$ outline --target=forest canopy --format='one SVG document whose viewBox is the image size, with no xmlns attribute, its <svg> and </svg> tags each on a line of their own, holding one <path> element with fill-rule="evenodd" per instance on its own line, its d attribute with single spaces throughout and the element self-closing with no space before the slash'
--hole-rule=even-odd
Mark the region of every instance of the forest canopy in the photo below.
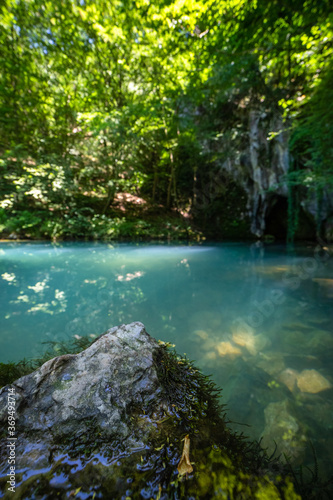
<svg viewBox="0 0 333 500">
<path fill-rule="evenodd" d="M 332 133 L 333 125 L 333 14 L 330 0 L 270 0 L 263 2 L 248 0 L 107 1 L 103 0 L 3 0 L 0 13 L 0 164 L 1 172 L 0 199 L 0 230 L 6 234 L 23 231 L 27 235 L 55 238 L 81 236 L 100 238 L 142 235 L 154 232 L 154 222 L 149 223 L 136 214 L 135 223 L 123 214 L 116 203 L 118 193 L 127 193 L 139 202 L 143 200 L 162 210 L 190 213 L 206 176 L 210 173 L 214 176 L 221 156 L 233 155 L 246 136 L 241 110 L 260 106 L 280 113 L 290 137 L 291 162 L 289 176 L 290 184 L 320 191 L 332 181 L 333 151 Z"/>
</svg>

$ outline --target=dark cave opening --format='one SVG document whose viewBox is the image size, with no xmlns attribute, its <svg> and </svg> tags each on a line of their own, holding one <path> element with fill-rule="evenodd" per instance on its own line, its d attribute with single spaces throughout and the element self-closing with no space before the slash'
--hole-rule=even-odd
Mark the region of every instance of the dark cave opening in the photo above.
<svg viewBox="0 0 333 500">
<path fill-rule="evenodd" d="M 288 230 L 288 201 L 286 197 L 280 196 L 276 196 L 272 201 L 270 207 L 267 212 L 266 219 L 265 235 L 271 235 L 277 240 L 286 241 Z M 300 206 L 298 220 L 299 218 L 298 227 L 295 236 L 295 240 L 311 240 L 315 239 L 316 235 L 315 223 L 311 216 L 306 213 Z"/>
</svg>

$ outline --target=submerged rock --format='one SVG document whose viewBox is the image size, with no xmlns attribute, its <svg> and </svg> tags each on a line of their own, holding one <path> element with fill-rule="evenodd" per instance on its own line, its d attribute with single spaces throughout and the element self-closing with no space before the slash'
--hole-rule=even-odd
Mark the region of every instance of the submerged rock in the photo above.
<svg viewBox="0 0 333 500">
<path fill-rule="evenodd" d="M 259 446 L 245 440 L 227 428 L 214 384 L 197 370 L 186 360 L 167 350 L 167 346 L 150 337 L 141 322 L 112 328 L 80 354 L 59 356 L 47 362 L 34 372 L 1 389 L 0 396 L 0 486 L 5 497 L 14 499 L 36 498 L 139 498 L 210 498 L 216 495 L 232 498 L 253 498 L 261 491 L 269 490 L 270 498 L 298 498 L 283 470 L 277 462 L 269 460 Z M 8 491 L 9 456 L 8 451 L 8 402 L 15 398 L 16 417 L 14 473 L 15 491 Z M 181 476 L 181 455 L 186 458 L 186 474 Z"/>
<path fill-rule="evenodd" d="M 223 342 L 218 343 L 216 347 L 218 354 L 223 357 L 224 356 L 228 355 L 229 356 L 234 357 L 238 356 L 242 354 L 241 350 L 237 347 L 233 345 L 229 342 L 227 342 L 221 341 Z"/>
<path fill-rule="evenodd" d="M 257 335 L 250 331 L 242 331 L 237 327 L 233 328 L 233 332 L 232 337 L 233 341 L 238 345 L 246 348 L 251 355 L 257 355 L 260 351 L 266 347 L 268 343 L 268 339 L 262 335 L 259 334 Z"/>
<path fill-rule="evenodd" d="M 309 370 L 304 370 L 298 375 L 297 380 L 297 385 L 299 389 L 303 392 L 312 393 L 317 393 L 331 388 L 332 386 L 330 382 L 323 376 L 317 371 L 313 369 Z"/>
<path fill-rule="evenodd" d="M 287 386 L 290 391 L 290 392 L 294 392 L 296 388 L 297 384 L 297 378 L 299 374 L 296 370 L 289 368 L 287 368 L 281 372 L 279 376 L 279 380 Z"/>
<path fill-rule="evenodd" d="M 283 370 L 285 366 L 283 353 L 276 352 L 272 351 L 270 352 L 260 353 L 260 355 L 257 362 L 257 366 L 263 370 L 270 375 L 275 376 Z"/>
<path fill-rule="evenodd" d="M 266 425 L 263 432 L 262 443 L 267 449 L 270 454 L 276 451 L 283 456 L 287 456 L 294 463 L 301 464 L 305 456 L 306 444 L 306 437 L 299 422 L 293 414 L 291 406 L 288 400 L 271 403 L 264 409 Z"/>
<path fill-rule="evenodd" d="M 297 387 L 301 392 L 306 393 L 310 393 L 315 394 L 328 389 L 332 388 L 332 384 L 322 375 L 315 369 L 305 370 L 299 373 L 300 372 L 290 368 L 288 368 L 281 372 L 279 376 L 279 380 L 286 385 L 291 392 L 295 392 Z"/>
</svg>

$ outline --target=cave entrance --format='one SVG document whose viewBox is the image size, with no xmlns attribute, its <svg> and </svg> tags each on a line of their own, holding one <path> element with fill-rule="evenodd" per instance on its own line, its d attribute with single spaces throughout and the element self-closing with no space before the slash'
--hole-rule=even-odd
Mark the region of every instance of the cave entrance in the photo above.
<svg viewBox="0 0 333 500">
<path fill-rule="evenodd" d="M 288 216 L 288 200 L 280 195 L 272 200 L 270 207 L 267 212 L 265 230 L 265 234 L 274 236 L 278 240 L 287 240 Z"/>
<path fill-rule="evenodd" d="M 274 236 L 276 240 L 281 240 L 286 241 L 288 228 L 288 202 L 286 197 L 278 196 L 273 199 L 267 212 L 266 221 L 265 235 L 270 235 Z M 295 236 L 295 240 L 304 240 L 308 239 L 312 240 L 316 237 L 315 223 L 309 215 L 305 213 L 302 207 L 300 206 L 298 227 Z"/>
</svg>

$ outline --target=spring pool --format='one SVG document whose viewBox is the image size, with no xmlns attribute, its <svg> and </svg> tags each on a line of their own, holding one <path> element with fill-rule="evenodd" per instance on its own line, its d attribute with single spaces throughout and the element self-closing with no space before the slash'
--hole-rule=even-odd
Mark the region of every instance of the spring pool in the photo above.
<svg viewBox="0 0 333 500">
<path fill-rule="evenodd" d="M 259 244 L 219 243 L 196 245 L 185 244 L 31 243 L 1 242 L 0 247 L 0 281 L 1 303 L 0 363 L 39 356 L 45 347 L 43 342 L 64 340 L 83 335 L 98 335 L 114 325 L 140 320 L 153 337 L 175 344 L 179 354 L 186 353 L 205 374 L 211 374 L 217 385 L 223 388 L 222 402 L 226 404 L 232 425 L 244 434 L 257 439 L 263 438 L 263 445 L 274 451 L 274 439 L 279 445 L 279 451 L 286 454 L 296 463 L 311 463 L 313 454 L 310 441 L 316 451 L 320 468 L 326 471 L 332 458 L 333 440 L 333 366 L 332 362 L 333 346 L 333 265 L 332 252 L 312 245 L 295 247 L 291 252 L 284 246 Z"/>
</svg>

